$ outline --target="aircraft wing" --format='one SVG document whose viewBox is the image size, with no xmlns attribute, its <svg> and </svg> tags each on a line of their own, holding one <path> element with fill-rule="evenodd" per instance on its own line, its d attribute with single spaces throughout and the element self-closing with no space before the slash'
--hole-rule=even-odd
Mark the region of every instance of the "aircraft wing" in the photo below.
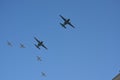
<svg viewBox="0 0 120 80">
<path fill-rule="evenodd" d="M 66 20 L 61 14 L 60 16 L 65 22 Z"/>
<path fill-rule="evenodd" d="M 35 36 L 34 38 L 39 44 L 40 42 Z"/>
<path fill-rule="evenodd" d="M 75 28 L 70 22 L 68 23 L 71 27 Z"/>
<path fill-rule="evenodd" d="M 49 49 L 44 45 L 41 46 L 44 47 L 45 49 Z"/>
</svg>

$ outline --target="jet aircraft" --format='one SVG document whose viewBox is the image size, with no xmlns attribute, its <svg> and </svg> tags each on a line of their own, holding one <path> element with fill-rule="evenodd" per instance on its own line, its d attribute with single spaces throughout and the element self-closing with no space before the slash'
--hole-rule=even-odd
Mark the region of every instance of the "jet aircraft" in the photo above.
<svg viewBox="0 0 120 80">
<path fill-rule="evenodd" d="M 20 48 L 25 48 L 25 46 L 24 45 L 20 43 Z"/>
<path fill-rule="evenodd" d="M 13 46 L 11 42 L 8 41 L 7 44 L 12 47 Z"/>
<path fill-rule="evenodd" d="M 67 24 L 74 28 L 76 28 L 71 24 L 70 19 L 67 19 L 62 16 L 63 15 L 58 15 L 64 20 L 64 23 L 60 23 L 60 25 L 65 28 L 66 28 L 66 26 Z"/>
<path fill-rule="evenodd" d="M 43 48 L 48 49 L 43 43 L 43 41 L 39 41 L 35 36 L 34 39 L 39 43 L 37 44 L 38 45 L 34 44 L 39 50 L 41 45 L 43 47 L 45 47 Z"/>
<path fill-rule="evenodd" d="M 38 61 L 42 61 L 42 60 L 40 56 L 36 56 Z"/>
<path fill-rule="evenodd" d="M 43 72 L 41 72 L 41 75 L 45 77 L 46 77 L 46 74 Z"/>
</svg>

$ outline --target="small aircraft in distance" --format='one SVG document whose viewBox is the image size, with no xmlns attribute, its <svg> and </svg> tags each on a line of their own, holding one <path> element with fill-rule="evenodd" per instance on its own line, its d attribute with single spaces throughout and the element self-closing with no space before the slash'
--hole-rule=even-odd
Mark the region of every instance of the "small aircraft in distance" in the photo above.
<svg viewBox="0 0 120 80">
<path fill-rule="evenodd" d="M 20 48 L 25 48 L 25 46 L 24 45 L 20 43 Z"/>
<path fill-rule="evenodd" d="M 66 28 L 66 26 L 67 24 L 74 28 L 76 28 L 71 24 L 70 19 L 67 19 L 62 16 L 63 15 L 58 15 L 64 20 L 64 23 L 60 23 L 60 25 L 65 28 Z"/>
<path fill-rule="evenodd" d="M 39 43 L 37 44 L 38 45 L 34 44 L 39 50 L 41 45 L 43 47 L 45 47 L 43 48 L 48 49 L 43 43 L 43 41 L 39 41 L 35 36 L 34 39 Z"/>
<path fill-rule="evenodd" d="M 7 44 L 12 47 L 13 46 L 11 42 L 7 41 Z"/>
<path fill-rule="evenodd" d="M 46 77 L 46 74 L 43 72 L 41 72 L 41 75 L 45 77 Z"/>
<path fill-rule="evenodd" d="M 42 60 L 40 56 L 36 56 L 38 61 L 42 61 Z"/>
</svg>

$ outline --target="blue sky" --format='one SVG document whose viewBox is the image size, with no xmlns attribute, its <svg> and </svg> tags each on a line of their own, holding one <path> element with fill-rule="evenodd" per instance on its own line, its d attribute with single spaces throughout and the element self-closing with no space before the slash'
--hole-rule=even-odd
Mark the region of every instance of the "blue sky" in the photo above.
<svg viewBox="0 0 120 80">
<path fill-rule="evenodd" d="M 120 0 L 58 0 L 60 1 L 54 0 L 49 1 L 45 0 L 0 0 L 0 57 L 0 80 L 89 80 L 111 80 L 114 76 L 118 74 L 120 69 L 120 57 L 119 59 L 120 53 L 120 15 Z M 70 18 L 72 23 L 75 27 L 75 30 L 71 27 L 67 26 L 67 29 L 64 29 L 59 23 L 64 21 L 59 17 L 60 14 L 67 18 Z M 41 50 L 36 49 L 34 45 L 36 42 L 33 37 L 36 37 L 44 42 L 44 44 L 48 47 L 48 51 L 41 47 Z M 24 44 L 27 48 L 21 49 L 19 45 L 20 43 Z M 41 62 L 37 61 L 36 56 L 41 56 L 42 60 Z M 7 41 L 10 41 L 13 45 L 13 47 L 7 46 Z M 47 77 L 42 77 L 40 72 L 45 72 L 47 75 Z"/>
</svg>

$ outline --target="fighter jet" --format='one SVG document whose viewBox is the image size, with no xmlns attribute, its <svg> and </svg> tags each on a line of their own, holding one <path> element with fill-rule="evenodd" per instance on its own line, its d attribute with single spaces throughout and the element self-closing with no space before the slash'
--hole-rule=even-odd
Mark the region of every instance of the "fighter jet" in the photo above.
<svg viewBox="0 0 120 80">
<path fill-rule="evenodd" d="M 13 46 L 11 42 L 7 41 L 7 44 L 12 47 Z"/>
<path fill-rule="evenodd" d="M 66 28 L 66 26 L 67 24 L 74 28 L 76 28 L 71 24 L 70 19 L 67 19 L 62 16 L 63 15 L 58 15 L 64 20 L 64 23 L 60 23 L 60 25 L 65 28 Z"/>
<path fill-rule="evenodd" d="M 41 72 L 41 75 L 45 77 L 46 77 L 46 74 L 43 72 Z"/>
<path fill-rule="evenodd" d="M 20 48 L 25 48 L 25 46 L 24 45 L 20 43 Z"/>
<path fill-rule="evenodd" d="M 43 48 L 48 49 L 43 43 L 43 41 L 39 41 L 35 36 L 34 39 L 39 43 L 37 44 L 38 45 L 34 44 L 39 50 L 41 45 L 43 47 L 45 47 Z"/>
<path fill-rule="evenodd" d="M 42 60 L 40 56 L 36 56 L 38 61 L 42 61 Z"/>
</svg>

